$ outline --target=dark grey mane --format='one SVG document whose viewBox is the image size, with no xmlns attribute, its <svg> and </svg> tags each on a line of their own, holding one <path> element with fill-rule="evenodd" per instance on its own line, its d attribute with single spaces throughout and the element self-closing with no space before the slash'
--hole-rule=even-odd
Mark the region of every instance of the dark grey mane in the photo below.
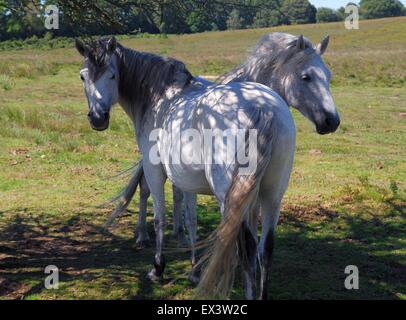
<svg viewBox="0 0 406 320">
<path fill-rule="evenodd" d="M 305 46 L 303 50 L 298 51 L 296 44 L 298 37 L 285 33 L 270 33 L 263 36 L 258 43 L 249 53 L 245 61 L 240 65 L 220 77 L 217 81 L 221 83 L 228 83 L 232 81 L 253 81 L 263 83 L 267 79 L 262 79 L 263 76 L 270 77 L 272 73 L 283 72 L 289 71 L 301 64 L 309 60 L 316 52 L 314 46 L 307 38 L 303 38 Z"/>
<path fill-rule="evenodd" d="M 119 59 L 119 72 L 120 76 L 119 85 L 119 90 L 124 99 L 130 101 L 142 97 L 143 99 L 148 98 L 153 102 L 161 98 L 166 91 L 171 88 L 175 88 L 182 89 L 190 83 L 192 76 L 183 63 L 173 58 L 163 57 L 150 53 L 140 52 L 118 45 L 117 52 Z"/>
<path fill-rule="evenodd" d="M 127 48 L 118 43 L 114 53 L 118 59 L 119 87 L 119 91 L 121 98 L 130 103 L 135 103 L 139 99 L 145 102 L 153 103 L 160 99 L 168 89 L 181 89 L 189 84 L 192 78 L 191 74 L 183 63 L 173 58 L 163 57 L 150 53 L 140 52 Z M 90 50 L 88 56 L 89 61 L 88 65 L 91 76 L 95 78 L 104 71 L 110 61 L 111 55 L 108 54 L 106 47 L 109 39 L 101 38 L 89 46 Z"/>
<path fill-rule="evenodd" d="M 108 54 L 106 49 L 108 40 L 108 38 L 99 38 L 101 39 L 89 42 L 85 42 L 87 50 L 87 57 L 85 63 L 88 68 L 90 77 L 95 80 L 103 73 L 108 64 L 110 58 Z"/>
</svg>

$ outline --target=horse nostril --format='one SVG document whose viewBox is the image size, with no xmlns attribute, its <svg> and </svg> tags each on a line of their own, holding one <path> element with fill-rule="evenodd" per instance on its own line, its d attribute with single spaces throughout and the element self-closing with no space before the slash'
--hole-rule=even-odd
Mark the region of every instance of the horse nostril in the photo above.
<svg viewBox="0 0 406 320">
<path fill-rule="evenodd" d="M 325 120 L 325 125 L 328 127 L 338 127 L 339 123 L 340 123 L 340 119 L 335 117 L 327 117 Z"/>
<path fill-rule="evenodd" d="M 324 127 L 326 132 L 330 132 L 328 133 L 334 132 L 336 131 L 340 124 L 340 118 L 338 117 L 326 117 Z"/>
</svg>

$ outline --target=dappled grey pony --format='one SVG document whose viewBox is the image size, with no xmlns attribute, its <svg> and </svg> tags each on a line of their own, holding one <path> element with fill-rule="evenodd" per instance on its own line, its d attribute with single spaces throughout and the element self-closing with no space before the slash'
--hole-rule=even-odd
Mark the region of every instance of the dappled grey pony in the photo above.
<svg viewBox="0 0 406 320">
<path fill-rule="evenodd" d="M 144 174 L 153 198 L 154 222 L 156 237 L 156 250 L 154 267 L 148 275 L 152 280 L 162 277 L 165 265 L 164 255 L 165 205 L 164 183 L 168 176 L 177 187 L 188 193 L 214 194 L 218 200 L 224 217 L 220 225 L 208 240 L 207 253 L 199 285 L 200 292 L 212 296 L 227 296 L 232 288 L 235 269 L 239 260 L 237 251 L 242 258 L 244 273 L 252 279 L 253 266 L 248 263 L 252 255 L 256 256 L 256 240 L 246 223 L 257 201 L 261 204 L 264 223 L 265 239 L 272 230 L 279 213 L 279 207 L 290 177 L 295 145 L 295 127 L 287 105 L 276 93 L 264 85 L 253 83 L 234 83 L 219 85 L 193 78 L 182 62 L 148 53 L 139 52 L 120 46 L 114 38 L 98 40 L 89 45 L 76 41 L 76 48 L 85 59 L 84 66 L 80 73 L 83 80 L 89 107 L 88 120 L 94 130 L 108 129 L 111 107 L 118 102 L 134 123 L 138 145 L 144 157 L 142 161 Z M 242 148 L 234 148 L 230 158 L 229 148 L 217 150 L 216 145 L 209 142 L 210 147 L 206 147 L 206 133 L 211 131 L 232 133 L 244 131 Z M 188 136 L 182 141 L 185 130 L 195 133 L 205 144 L 191 150 Z M 247 154 L 254 164 L 241 163 L 240 158 Z M 201 162 L 189 162 L 190 154 L 199 158 Z M 248 296 L 252 298 L 252 288 L 247 288 Z M 293 47 L 293 51 L 304 52 L 300 47 Z M 180 162 L 172 160 L 180 155 Z M 173 133 L 166 136 L 164 132 Z M 181 140 L 174 139 L 179 135 Z"/>
<path fill-rule="evenodd" d="M 310 41 L 302 36 L 298 37 L 285 33 L 271 33 L 263 36 L 244 62 L 217 80 L 222 83 L 249 81 L 261 83 L 270 87 L 278 93 L 290 105 L 297 109 L 315 124 L 317 132 L 321 134 L 333 132 L 339 127 L 340 120 L 330 93 L 329 84 L 331 77 L 330 72 L 323 62 L 321 56 L 328 47 L 329 37 L 324 38 L 315 48 Z M 141 180 L 141 190 L 139 220 L 137 228 L 138 232 L 137 242 L 143 242 L 149 238 L 146 230 L 146 202 L 149 195 L 148 187 L 145 182 Z M 260 264 L 262 277 L 261 286 L 261 298 L 266 298 L 269 269 L 272 251 L 264 248 L 267 244 L 266 237 L 262 237 L 260 247 Z M 140 166 L 127 186 L 122 193 L 122 201 L 111 217 L 111 218 L 123 212 L 131 201 L 142 173 L 142 167 Z M 183 239 L 183 233 L 181 217 L 181 200 L 183 196 L 181 190 L 173 186 L 174 204 L 174 233 L 179 239 Z M 191 195 L 186 202 L 186 221 L 193 247 L 193 242 L 196 238 L 195 198 Z M 271 240 L 268 240 L 268 246 L 273 247 L 269 244 Z M 291 49 L 296 47 L 296 51 Z"/>
</svg>

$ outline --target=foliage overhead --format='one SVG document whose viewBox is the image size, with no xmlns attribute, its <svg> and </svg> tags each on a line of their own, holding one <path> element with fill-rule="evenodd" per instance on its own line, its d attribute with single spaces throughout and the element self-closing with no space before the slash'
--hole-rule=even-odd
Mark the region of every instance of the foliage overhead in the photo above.
<svg viewBox="0 0 406 320">
<path fill-rule="evenodd" d="M 307 0 L 132 0 L 128 1 L 120 0 L 26 0 L 0 0 L 0 41 L 11 39 L 20 39 L 44 36 L 49 30 L 45 29 L 44 22 L 46 16 L 45 9 L 47 5 L 56 5 L 59 10 L 59 30 L 52 30 L 53 36 L 59 36 L 70 37 L 80 35 L 135 34 L 139 33 L 162 34 L 179 34 L 201 32 L 215 30 L 238 29 L 268 27 L 284 24 L 296 24 L 338 21 L 345 19 L 344 7 L 336 11 L 328 8 L 321 8 L 317 9 Z M 362 16 L 366 18 L 379 18 L 389 16 L 396 16 L 406 14 L 404 6 L 397 0 L 362 0 L 360 4 Z"/>
</svg>

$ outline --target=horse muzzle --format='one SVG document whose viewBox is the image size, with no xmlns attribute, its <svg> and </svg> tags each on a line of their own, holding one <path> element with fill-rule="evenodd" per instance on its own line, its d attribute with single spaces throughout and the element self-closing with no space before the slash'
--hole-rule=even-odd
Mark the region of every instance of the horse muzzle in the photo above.
<svg viewBox="0 0 406 320">
<path fill-rule="evenodd" d="M 87 117 L 92 129 L 99 131 L 102 131 L 108 128 L 109 124 L 109 119 L 110 117 L 108 112 L 104 112 L 100 113 L 96 111 L 92 110 L 88 113 Z"/>
<path fill-rule="evenodd" d="M 317 123 L 316 126 L 317 133 L 321 135 L 332 133 L 336 131 L 340 124 L 340 117 L 337 115 L 333 116 L 327 116 L 321 123 Z"/>
</svg>

